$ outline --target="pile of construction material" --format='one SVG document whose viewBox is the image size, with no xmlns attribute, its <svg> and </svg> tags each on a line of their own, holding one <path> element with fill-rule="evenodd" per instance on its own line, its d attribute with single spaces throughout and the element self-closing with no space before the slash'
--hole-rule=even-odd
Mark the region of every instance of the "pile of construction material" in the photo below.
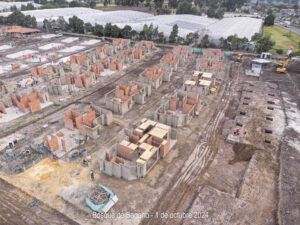
<svg viewBox="0 0 300 225">
<path fill-rule="evenodd" d="M 93 204 L 97 205 L 104 204 L 108 202 L 110 197 L 110 194 L 103 189 L 102 189 L 97 188 L 92 191 L 94 192 L 91 192 L 88 196 L 88 197 Z"/>
</svg>

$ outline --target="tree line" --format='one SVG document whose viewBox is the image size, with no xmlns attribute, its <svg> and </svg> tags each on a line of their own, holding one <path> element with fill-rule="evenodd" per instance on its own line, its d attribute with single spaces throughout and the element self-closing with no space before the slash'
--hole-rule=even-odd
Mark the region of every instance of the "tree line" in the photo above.
<svg viewBox="0 0 300 225">
<path fill-rule="evenodd" d="M 225 11 L 234 12 L 236 9 L 241 7 L 245 2 L 245 0 L 180 0 L 169 0 L 166 4 L 164 0 L 114 0 L 114 4 L 118 6 L 125 6 L 136 7 L 143 6 L 147 8 L 151 11 L 154 11 L 158 14 L 170 14 L 172 9 L 176 9 L 176 14 L 187 14 L 202 15 L 204 12 L 208 17 L 215 18 L 223 18 Z M 34 2 L 42 5 L 41 9 L 53 8 L 74 7 L 85 7 L 96 8 L 96 0 L 79 1 L 75 0 L 68 2 L 65 0 L 55 0 L 51 1 L 45 0 L 34 0 Z M 36 9 L 30 2 L 26 5 L 22 6 L 21 10 L 31 10 Z M 107 6 L 113 2 L 110 0 L 101 0 L 104 6 Z M 11 11 L 16 10 L 15 5 Z"/>
</svg>

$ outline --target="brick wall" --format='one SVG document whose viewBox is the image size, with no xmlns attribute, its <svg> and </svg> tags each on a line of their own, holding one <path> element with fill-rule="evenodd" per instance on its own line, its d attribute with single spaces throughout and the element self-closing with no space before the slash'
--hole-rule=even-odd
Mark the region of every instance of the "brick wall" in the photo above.
<svg viewBox="0 0 300 225">
<path fill-rule="evenodd" d="M 30 113 L 31 111 L 32 113 L 40 110 L 40 104 L 38 100 L 33 100 L 35 101 L 31 101 L 27 104 L 29 104 Z"/>
<path fill-rule="evenodd" d="M 4 113 L 2 114 L 7 114 L 7 112 L 6 112 L 4 104 L 1 102 L 0 103 L 0 112 Z"/>
<path fill-rule="evenodd" d="M 167 140 L 165 144 L 164 145 L 162 144 L 159 150 L 160 156 L 160 157 L 164 158 L 168 153 L 170 149 L 170 140 Z"/>
<path fill-rule="evenodd" d="M 133 157 L 132 153 L 134 152 L 129 148 L 126 146 L 122 146 L 124 145 L 119 144 L 119 154 L 121 157 L 126 159 L 132 161 Z"/>
<path fill-rule="evenodd" d="M 46 141 L 47 145 L 50 149 L 52 152 L 53 152 L 59 149 L 58 138 L 53 135 L 51 135 L 51 139 L 47 137 L 46 136 Z"/>
<path fill-rule="evenodd" d="M 171 97 L 170 99 L 170 103 L 168 104 L 170 104 L 169 109 L 173 111 L 176 111 L 178 107 L 179 101 L 179 99 L 175 97 Z"/>
</svg>

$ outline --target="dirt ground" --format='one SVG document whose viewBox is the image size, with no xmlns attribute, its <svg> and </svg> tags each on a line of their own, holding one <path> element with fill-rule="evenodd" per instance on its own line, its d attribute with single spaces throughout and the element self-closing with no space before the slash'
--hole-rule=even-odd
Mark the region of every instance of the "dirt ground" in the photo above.
<svg viewBox="0 0 300 225">
<path fill-rule="evenodd" d="M 207 96 L 202 99 L 203 105 L 200 115 L 194 118 L 190 124 L 183 128 L 177 128 L 178 141 L 174 149 L 149 172 L 145 178 L 133 181 L 126 181 L 99 173 L 99 158 L 103 158 L 105 151 L 114 145 L 117 141 L 119 131 L 124 128 L 131 128 L 142 118 L 152 118 L 154 112 L 160 104 L 161 97 L 172 91 L 172 86 L 179 87 L 183 81 L 183 74 L 190 73 L 195 69 L 195 58 L 191 58 L 185 67 L 174 74 L 170 83 L 165 83 L 148 98 L 146 105 L 136 105 L 125 115 L 114 115 L 114 121 L 111 126 L 103 128 L 101 137 L 84 145 L 92 159 L 89 167 L 82 166 L 82 158 L 70 161 L 65 158 L 58 160 L 47 158 L 20 174 L 10 175 L 0 172 L 0 181 L 4 188 L 0 194 L 5 199 L 0 210 L 0 221 L 10 224 L 42 224 L 48 222 L 46 218 L 56 218 L 51 224 L 186 224 L 259 224 L 263 225 L 282 224 L 300 224 L 298 207 L 299 184 L 300 108 L 300 97 L 297 89 L 300 85 L 298 78 L 297 68 L 280 75 L 268 68 L 263 73 L 260 78 L 247 77 L 244 73 L 245 65 L 227 60 L 224 67 L 225 73 L 217 94 Z M 40 135 L 53 132 L 64 125 L 60 119 L 68 109 L 83 110 L 90 102 L 100 106 L 104 104 L 104 94 L 113 89 L 116 83 L 134 81 L 144 69 L 159 63 L 161 56 L 170 50 L 162 49 L 150 58 L 132 67 L 125 73 L 116 74 L 104 82 L 100 86 L 86 92 L 57 109 L 49 109 L 33 118 L 26 118 L 24 125 L 17 128 L 19 135 L 28 130 L 30 136 L 38 140 Z M 85 204 L 85 197 L 98 183 L 108 187 L 120 198 L 108 215 L 123 213 L 128 217 L 96 218 Z M 237 137 L 233 135 L 238 120 L 243 122 L 242 129 L 246 129 L 250 134 Z M 27 207 L 34 198 L 43 204 L 33 207 Z M 15 199 L 15 192 L 22 193 L 17 203 L 11 203 L 9 199 Z M 89 176 L 92 169 L 96 172 L 95 182 L 91 181 Z M 273 110 L 266 109 L 271 98 L 274 103 Z M 243 104 L 246 96 L 251 97 L 249 105 Z M 12 129 L 2 135 L 14 134 L 15 130 Z M 239 115 L 242 109 L 246 111 L 246 116 Z M 266 121 L 266 117 L 272 117 L 273 121 Z M 17 208 L 13 213 L 8 207 Z M 43 128 L 44 123 L 49 125 L 48 129 Z M 227 139 L 231 133 L 234 139 Z M 270 92 L 277 94 L 270 96 Z M 15 216 L 10 218 L 11 212 Z M 265 129 L 273 131 L 268 133 Z"/>
</svg>

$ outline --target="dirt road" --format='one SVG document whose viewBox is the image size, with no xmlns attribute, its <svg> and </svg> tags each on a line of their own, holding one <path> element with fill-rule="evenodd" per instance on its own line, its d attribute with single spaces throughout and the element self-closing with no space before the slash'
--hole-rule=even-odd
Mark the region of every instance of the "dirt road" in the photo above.
<svg viewBox="0 0 300 225">
<path fill-rule="evenodd" d="M 222 100 L 201 137 L 197 145 L 190 156 L 189 156 L 184 165 L 177 175 L 173 179 L 173 180 L 157 202 L 153 209 L 151 210 L 150 215 L 159 215 L 146 218 L 140 223 L 144 225 L 147 224 L 152 225 L 157 224 L 177 224 L 181 222 L 180 219 L 161 218 L 162 213 L 169 213 L 186 212 L 192 203 L 194 198 L 199 192 L 203 183 L 202 175 L 204 174 L 209 165 L 212 161 L 217 151 L 218 142 L 217 133 L 219 133 L 221 127 L 222 119 L 229 105 L 232 93 L 232 86 L 235 85 L 240 72 L 241 67 L 234 66 L 232 71 L 237 72 L 233 77 L 234 83 L 231 81 L 227 81 L 223 95 Z"/>
</svg>

